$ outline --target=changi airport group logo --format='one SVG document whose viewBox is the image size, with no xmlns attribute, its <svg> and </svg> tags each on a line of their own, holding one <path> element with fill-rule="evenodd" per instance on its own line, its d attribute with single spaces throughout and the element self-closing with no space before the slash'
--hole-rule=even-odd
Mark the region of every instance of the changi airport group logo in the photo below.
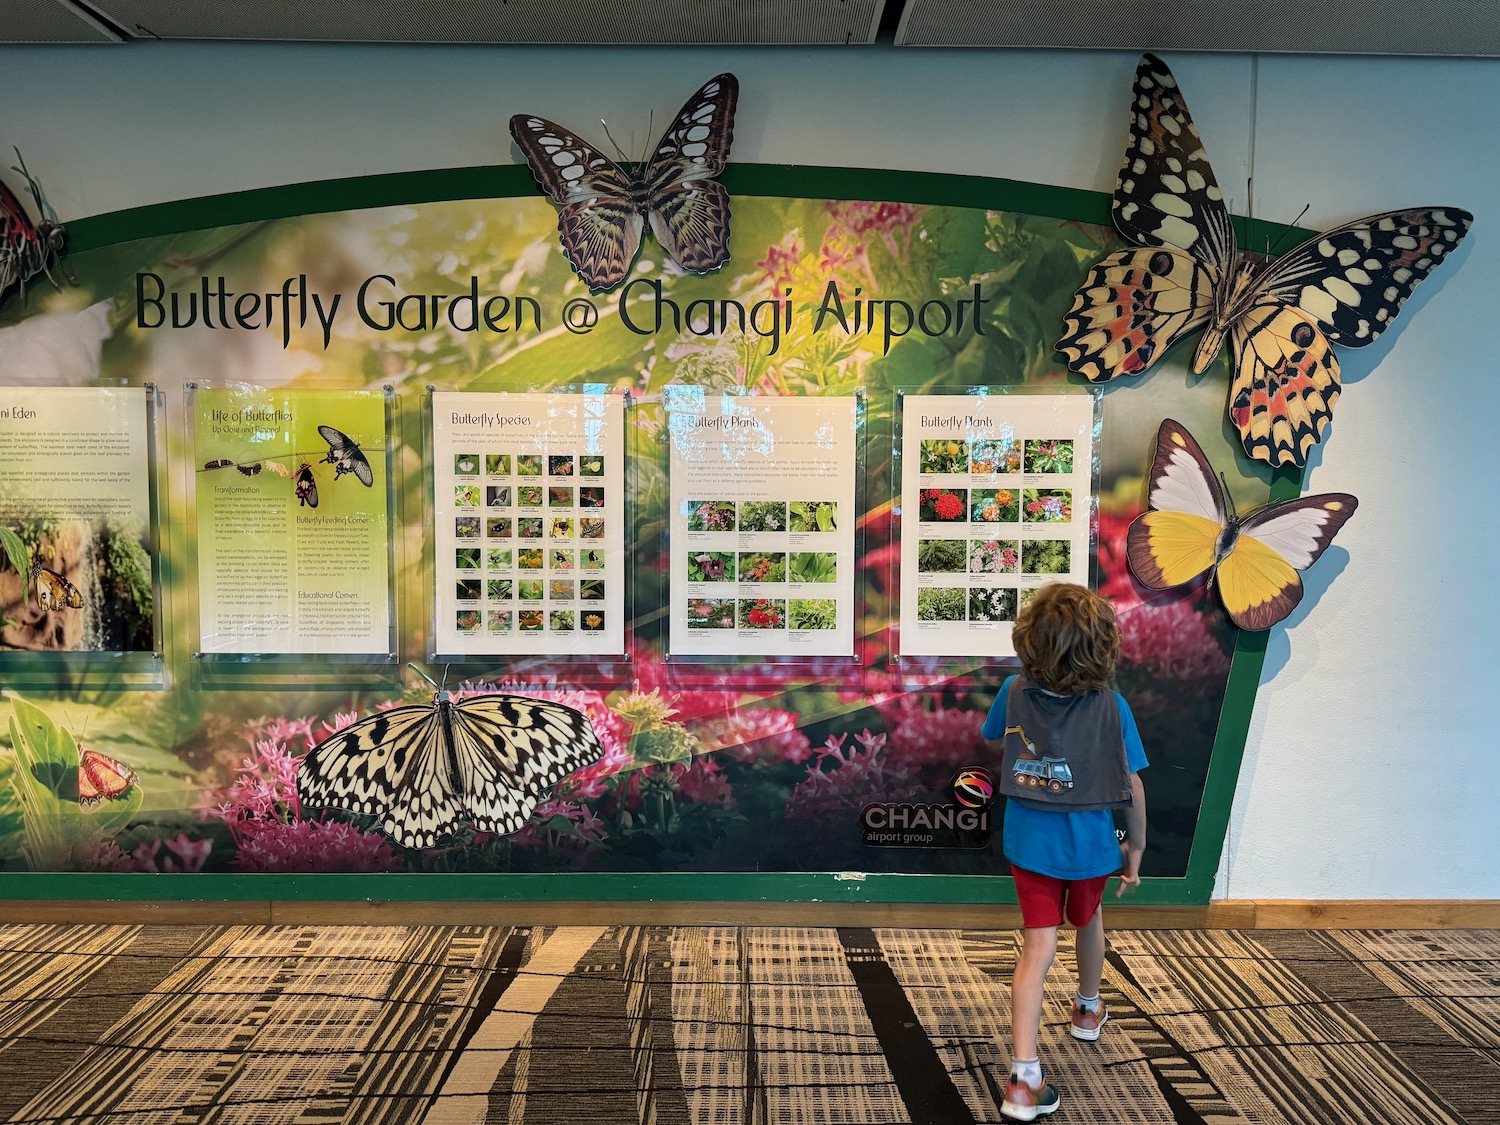
<svg viewBox="0 0 1500 1125">
<path fill-rule="evenodd" d="M 995 793 L 993 778 L 984 767 L 966 766 L 957 771 L 949 784 L 951 803 L 871 803 L 861 809 L 862 838 L 865 845 L 890 847 L 979 849 L 988 847 L 991 841 L 990 807 Z"/>
</svg>

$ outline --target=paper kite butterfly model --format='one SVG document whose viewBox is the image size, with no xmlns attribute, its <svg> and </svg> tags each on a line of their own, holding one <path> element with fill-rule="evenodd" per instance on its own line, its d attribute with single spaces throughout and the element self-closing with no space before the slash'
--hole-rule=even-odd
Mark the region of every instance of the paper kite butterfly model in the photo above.
<svg viewBox="0 0 1500 1125">
<path fill-rule="evenodd" d="M 564 253 L 592 291 L 610 290 L 624 280 L 639 251 L 646 221 L 665 252 L 685 271 L 700 275 L 720 268 L 729 258 L 730 209 L 728 191 L 714 179 L 727 163 L 739 85 L 734 75 L 726 73 L 710 79 L 686 102 L 648 157 L 638 164 L 619 164 L 568 130 L 539 116 L 519 114 L 510 119 L 510 131 L 539 185 L 561 208 L 559 227 Z"/>
<path fill-rule="evenodd" d="M 1132 522 L 1127 532 L 1127 562 L 1134 576 L 1149 589 L 1160 590 L 1181 586 L 1207 573 L 1235 624 L 1246 630 L 1265 630 L 1284 619 L 1302 600 L 1303 587 L 1298 573 L 1315 563 L 1357 507 L 1357 498 L 1345 493 L 1323 493 L 1266 505 L 1242 517 L 1236 515 L 1222 479 L 1217 476 L 1195 439 L 1181 424 L 1168 418 L 1160 425 L 1148 485 L 1149 510 Z"/>
<path fill-rule="evenodd" d="M 557 782 L 601 757 L 604 750 L 586 716 L 557 702 L 507 694 L 487 694 L 458 699 L 439 688 L 432 704 L 398 707 L 375 714 L 331 735 L 307 753 L 298 770 L 298 792 L 304 807 L 337 809 L 378 818 L 384 831 L 403 847 L 431 847 L 470 824 L 480 830 L 508 836 L 522 828 L 537 804 Z"/>
<path fill-rule="evenodd" d="M 1457 207 L 1414 208 L 1369 216 L 1315 236 L 1271 262 L 1240 253 L 1223 196 L 1177 84 L 1164 62 L 1146 54 L 1135 73 L 1128 145 L 1111 204 L 1114 224 L 1133 247 L 1107 255 L 1091 269 L 1065 317 L 1065 332 L 1057 346 L 1071 370 L 1097 382 L 1144 372 L 1184 335 L 1204 328 L 1192 362 L 1194 372 L 1203 373 L 1228 339 L 1234 367 L 1228 411 L 1249 456 L 1272 465 L 1301 465 L 1323 434 L 1340 391 L 1338 363 L 1331 344 L 1358 347 L 1371 343 L 1390 325 L 1413 290 L 1461 242 L 1474 217 Z"/>
</svg>

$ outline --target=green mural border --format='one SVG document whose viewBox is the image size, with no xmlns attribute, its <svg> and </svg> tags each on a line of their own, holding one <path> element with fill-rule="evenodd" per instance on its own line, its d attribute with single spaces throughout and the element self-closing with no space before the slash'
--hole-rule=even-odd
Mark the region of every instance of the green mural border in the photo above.
<svg viewBox="0 0 1500 1125">
<path fill-rule="evenodd" d="M 660 872 L 536 874 L 160 874 L 0 872 L 0 900 L 174 901 L 326 900 L 331 901 L 726 901 L 876 903 L 1012 904 L 1017 900 L 1009 877 L 878 873 L 694 873 Z M 538 193 L 528 169 L 520 165 L 442 169 L 286 185 L 135 208 L 72 221 L 68 225 L 70 253 L 192 230 L 328 212 L 464 199 L 516 197 Z M 924 172 L 807 166 L 735 164 L 720 177 L 732 195 L 898 202 L 1007 210 L 1099 225 L 1110 223 L 1109 194 L 1012 180 Z M 1134 905 L 1201 905 L 1210 902 L 1265 657 L 1267 633 L 1240 633 L 1235 647 L 1188 865 L 1182 878 L 1147 878 L 1127 902 Z M 1272 476 L 1272 500 L 1297 496 L 1302 491 L 1302 471 L 1279 469 Z M 1235 218 L 1242 245 L 1288 233 L 1285 227 Z"/>
</svg>

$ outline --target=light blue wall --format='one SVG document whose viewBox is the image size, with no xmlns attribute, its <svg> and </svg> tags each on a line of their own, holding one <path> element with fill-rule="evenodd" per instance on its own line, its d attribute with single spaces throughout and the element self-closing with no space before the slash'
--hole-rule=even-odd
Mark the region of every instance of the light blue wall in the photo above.
<svg viewBox="0 0 1500 1125">
<path fill-rule="evenodd" d="M 1312 458 L 1310 488 L 1355 492 L 1362 508 L 1311 577 L 1305 606 L 1273 634 L 1217 891 L 1232 898 L 1500 898 L 1500 744 L 1485 696 L 1500 687 L 1494 648 L 1497 554 L 1489 483 L 1500 476 L 1500 380 L 1489 339 L 1500 303 L 1500 62 L 1173 55 L 1171 59 L 1228 196 L 1243 211 L 1252 170 L 1256 216 L 1316 227 L 1399 206 L 1454 202 L 1479 216 L 1465 248 L 1415 297 L 1401 323 L 1364 354 L 1344 353 L 1346 391 L 1323 449 Z M 625 148 L 635 151 L 694 88 L 717 70 L 734 70 L 743 86 L 733 155 L 736 161 L 912 169 L 1004 177 L 1109 191 L 1121 153 L 1134 54 L 913 50 L 605 51 L 137 44 L 115 47 L 0 50 L 0 145 L 18 144 L 63 218 L 268 185 L 418 169 L 513 162 L 505 123 L 513 112 L 539 112 L 585 131 L 602 115 Z"/>
</svg>

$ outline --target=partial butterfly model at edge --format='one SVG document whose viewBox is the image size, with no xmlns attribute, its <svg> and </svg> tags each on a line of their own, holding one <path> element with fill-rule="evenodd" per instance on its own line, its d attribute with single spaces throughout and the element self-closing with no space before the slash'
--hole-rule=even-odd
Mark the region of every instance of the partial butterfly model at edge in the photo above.
<svg viewBox="0 0 1500 1125">
<path fill-rule="evenodd" d="M 26 284 L 38 274 L 44 274 L 56 287 L 57 281 L 52 275 L 52 268 L 65 243 L 65 227 L 48 219 L 48 209 L 39 186 L 26 168 L 17 148 L 18 166 L 14 169 L 24 177 L 38 209 L 39 219 L 33 222 L 20 200 L 4 183 L 0 181 L 0 299 L 4 298 L 12 286 L 19 286 L 24 299 Z"/>
<path fill-rule="evenodd" d="M 1298 573 L 1314 564 L 1358 506 L 1356 497 L 1343 493 L 1323 493 L 1265 505 L 1242 517 L 1237 516 L 1222 478 L 1216 474 L 1194 437 L 1179 423 L 1166 418 L 1159 428 L 1148 484 L 1149 511 L 1136 518 L 1127 529 L 1127 562 L 1136 579 L 1153 591 L 1183 586 L 1207 573 L 1235 624 L 1246 630 L 1266 630 L 1286 618 L 1301 601 L 1304 590 Z"/>
<path fill-rule="evenodd" d="M 1065 332 L 1057 346 L 1071 370 L 1097 382 L 1144 372 L 1184 335 L 1204 326 L 1191 368 L 1203 373 L 1229 338 L 1234 369 L 1228 410 L 1249 456 L 1273 465 L 1304 465 L 1309 450 L 1320 441 L 1340 392 L 1339 367 L 1330 344 L 1361 348 L 1388 328 L 1413 290 L 1463 239 L 1474 216 L 1456 207 L 1413 208 L 1369 216 L 1317 235 L 1271 262 L 1240 252 L 1224 200 L 1186 105 L 1166 64 L 1148 53 L 1136 69 L 1128 145 L 1111 203 L 1114 225 L 1134 247 L 1107 255 L 1091 269 L 1064 319 Z"/>
<path fill-rule="evenodd" d="M 298 793 L 304 808 L 330 808 L 379 818 L 384 831 L 403 847 L 428 848 L 468 826 L 506 836 L 522 829 L 535 808 L 557 782 L 603 756 L 603 748 L 586 715 L 560 703 L 511 694 L 487 694 L 458 699 L 435 684 L 436 694 L 431 705 L 400 706 L 375 714 L 331 735 L 308 752 L 298 769 Z"/>
<path fill-rule="evenodd" d="M 510 132 L 540 186 L 561 208 L 559 228 L 563 250 L 580 277 L 596 292 L 614 288 L 625 279 L 639 251 L 646 220 L 664 251 L 685 271 L 702 275 L 722 267 L 729 257 L 730 209 L 728 191 L 714 179 L 728 162 L 739 83 L 733 74 L 723 73 L 709 80 L 687 101 L 643 163 L 622 166 L 567 129 L 539 116 L 518 113 L 510 119 Z"/>
</svg>

